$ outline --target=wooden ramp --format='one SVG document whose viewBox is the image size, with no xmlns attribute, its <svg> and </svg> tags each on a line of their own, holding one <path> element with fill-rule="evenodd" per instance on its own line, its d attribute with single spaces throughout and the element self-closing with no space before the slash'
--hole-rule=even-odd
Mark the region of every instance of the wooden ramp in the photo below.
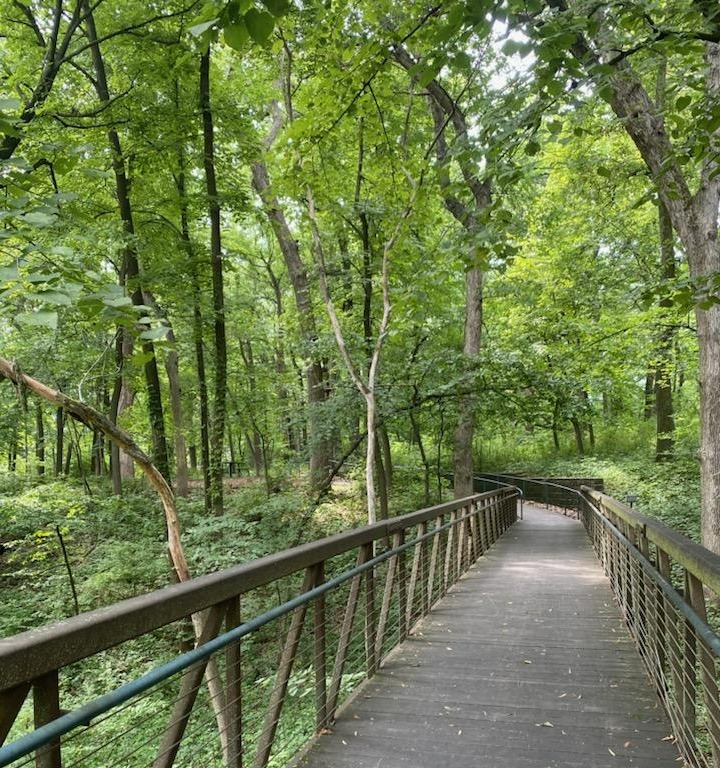
<svg viewBox="0 0 720 768">
<path fill-rule="evenodd" d="M 307 768 L 524 768 L 638 766 L 644 768 L 675 768 L 681 764 L 670 737 L 671 729 L 611 596 L 610 589 L 580 523 L 526 504 L 525 518 L 510 529 L 417 627 L 412 637 L 392 654 L 378 674 L 365 685 L 342 712 L 330 735 L 321 736 L 298 763 Z"/>
</svg>

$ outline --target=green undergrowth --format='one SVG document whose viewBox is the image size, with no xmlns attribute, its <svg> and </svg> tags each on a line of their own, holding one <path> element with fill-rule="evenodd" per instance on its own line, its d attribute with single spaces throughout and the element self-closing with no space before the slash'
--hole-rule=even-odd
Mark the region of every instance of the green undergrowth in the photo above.
<svg viewBox="0 0 720 768">
<path fill-rule="evenodd" d="M 73 479 L 41 483 L 34 480 L 22 481 L 6 475 L 0 478 L 0 585 L 3 592 L 4 611 L 0 615 L 0 636 L 6 636 L 74 615 L 76 608 L 70 580 L 70 571 L 75 583 L 79 611 L 87 611 L 170 584 L 163 512 L 155 496 L 139 482 L 120 498 L 110 495 L 108 486 L 96 482 L 89 495 Z M 237 565 L 306 541 L 319 538 L 365 522 L 362 504 L 355 481 L 342 481 L 314 513 L 300 484 L 288 483 L 286 488 L 268 497 L 261 484 L 252 483 L 226 491 L 226 513 L 219 517 L 205 512 L 201 494 L 178 500 L 178 511 L 183 529 L 183 541 L 193 576 Z M 61 537 L 67 553 L 67 565 L 62 552 Z"/>
</svg>

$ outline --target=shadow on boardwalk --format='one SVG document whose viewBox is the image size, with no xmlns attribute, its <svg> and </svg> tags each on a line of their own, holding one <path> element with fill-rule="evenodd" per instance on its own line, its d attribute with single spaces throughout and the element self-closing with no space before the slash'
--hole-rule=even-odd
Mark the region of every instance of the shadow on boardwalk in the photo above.
<svg viewBox="0 0 720 768">
<path fill-rule="evenodd" d="M 299 764 L 305 768 L 521 768 L 633 766 L 652 768 L 678 767 L 678 753 L 668 737 L 672 732 L 616 608 L 606 581 L 580 523 L 526 504 L 525 518 L 508 531 L 417 627 L 412 637 L 392 654 L 380 672 L 364 686 L 342 713 L 331 734 L 320 737 Z"/>
</svg>

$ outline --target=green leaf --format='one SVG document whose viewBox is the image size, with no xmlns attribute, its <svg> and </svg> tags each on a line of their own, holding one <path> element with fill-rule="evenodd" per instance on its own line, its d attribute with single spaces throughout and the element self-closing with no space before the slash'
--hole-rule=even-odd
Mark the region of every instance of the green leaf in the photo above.
<svg viewBox="0 0 720 768">
<path fill-rule="evenodd" d="M 142 331 L 139 335 L 140 339 L 155 341 L 164 340 L 167 336 L 168 328 L 165 326 L 160 326 L 158 327 L 149 329 Z"/>
<path fill-rule="evenodd" d="M 15 110 L 20 109 L 21 103 L 18 99 L 12 98 L 0 98 L 0 110 Z"/>
<path fill-rule="evenodd" d="M 193 26 L 189 28 L 189 31 L 193 36 L 198 37 L 208 30 L 215 26 L 219 19 L 217 17 L 207 21 L 203 22 Z"/>
<path fill-rule="evenodd" d="M 59 291 L 41 291 L 37 294 L 37 298 L 41 301 L 47 303 L 65 306 L 70 306 L 71 302 L 70 296 L 66 293 Z"/>
<path fill-rule="evenodd" d="M 540 145 L 536 142 L 531 140 L 526 144 L 525 149 L 525 153 L 530 156 L 533 156 L 538 154 L 540 150 Z"/>
<path fill-rule="evenodd" d="M 502 53 L 507 56 L 519 55 L 523 57 L 527 56 L 531 49 L 531 45 L 526 41 L 521 41 L 510 39 L 508 39 L 502 47 Z"/>
<path fill-rule="evenodd" d="M 596 171 L 597 175 L 608 179 L 612 178 L 612 174 L 610 170 L 603 166 L 597 166 Z"/>
<path fill-rule="evenodd" d="M 16 281 L 20 279 L 20 273 L 16 265 L 12 265 L 12 266 L 0 268 L 0 282 L 5 282 Z"/>
<path fill-rule="evenodd" d="M 58 316 L 57 312 L 51 311 L 42 311 L 21 313 L 15 317 L 17 322 L 25 325 L 46 327 L 56 331 L 58 322 Z"/>
<path fill-rule="evenodd" d="M 34 226 L 43 227 L 47 227 L 54 223 L 56 217 L 55 215 L 34 211 L 22 215 L 21 217 L 23 221 Z"/>
<path fill-rule="evenodd" d="M 113 174 L 109 171 L 93 168 L 82 168 L 81 171 L 83 174 L 91 178 L 110 178 Z"/>
<path fill-rule="evenodd" d="M 262 0 L 263 4 L 272 15 L 277 18 L 281 17 L 287 14 L 291 7 L 289 0 Z"/>
<path fill-rule="evenodd" d="M 59 273 L 34 272 L 27 275 L 25 279 L 29 282 L 33 284 L 46 283 L 55 280 L 60 277 Z"/>
<path fill-rule="evenodd" d="M 257 44 L 263 44 L 267 42 L 271 35 L 275 24 L 273 16 L 265 11 L 261 11 L 255 8 L 251 8 L 244 16 L 245 23 L 250 36 Z"/>
<path fill-rule="evenodd" d="M 675 103 L 675 107 L 679 112 L 689 106 L 692 101 L 692 97 L 688 95 L 683 95 L 678 98 Z"/>
<path fill-rule="evenodd" d="M 117 308 L 128 306 L 132 305 L 132 301 L 130 297 L 125 296 L 121 296 L 117 298 L 103 298 L 102 300 L 105 305 L 110 307 Z"/>
<path fill-rule="evenodd" d="M 230 47 L 236 50 L 241 50 L 249 38 L 249 31 L 243 19 L 241 19 L 237 22 L 224 28 L 223 33 L 224 42 Z"/>
</svg>

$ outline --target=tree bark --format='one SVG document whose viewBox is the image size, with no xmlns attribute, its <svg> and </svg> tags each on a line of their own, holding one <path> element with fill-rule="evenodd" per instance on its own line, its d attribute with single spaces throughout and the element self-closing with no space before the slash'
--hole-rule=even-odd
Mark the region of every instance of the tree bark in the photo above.
<svg viewBox="0 0 720 768">
<path fill-rule="evenodd" d="M 180 234 L 182 246 L 186 254 L 192 289 L 193 319 L 192 325 L 200 409 L 200 431 L 201 465 L 204 493 L 205 508 L 209 511 L 211 507 L 210 480 L 209 410 L 209 406 L 203 337 L 203 321 L 201 303 L 200 279 L 195 255 L 190 238 L 188 204 L 186 189 L 186 163 L 183 149 L 181 144 L 178 148 L 178 172 L 176 176 L 176 185 L 180 210 L 181 226 Z M 194 446 L 191 450 L 191 465 L 194 470 L 197 466 L 197 452 Z M 179 87 L 176 82 L 176 107 L 179 106 Z"/>
<path fill-rule="evenodd" d="M 474 459 L 473 454 L 473 446 L 475 423 L 475 410 L 476 396 L 472 394 L 461 394 L 458 403 L 458 421 L 454 436 L 454 492 L 456 498 L 463 498 L 474 493 L 473 476 Z M 476 360 L 480 350 L 480 344 L 482 321 L 482 283 L 483 275 L 479 269 L 475 268 L 466 273 L 466 301 L 463 355 L 470 365 Z"/>
<path fill-rule="evenodd" d="M 170 477 L 161 390 L 154 345 L 151 340 L 143 340 L 142 348 L 147 358 L 144 367 L 147 392 L 147 406 L 153 445 L 153 460 L 165 478 Z M 131 239 L 135 232 L 129 182 L 126 172 L 125 160 L 119 135 L 115 127 L 111 127 L 107 134 L 113 157 L 112 162 L 119 213 L 126 233 Z M 93 83 L 101 104 L 109 104 L 110 98 L 105 64 L 100 48 L 93 13 L 88 0 L 83 0 L 83 6 L 95 76 Z M 123 247 L 123 275 L 130 292 L 133 305 L 143 306 L 143 297 L 137 251 L 134 243 Z"/>
<path fill-rule="evenodd" d="M 607 42 L 611 26 L 601 23 L 592 42 L 598 45 L 599 53 L 591 47 L 590 40 L 581 34 L 575 35 L 569 49 L 596 81 L 601 81 L 611 106 L 636 146 L 653 179 L 687 257 L 691 279 L 700 290 L 720 271 L 720 252 L 718 248 L 718 209 L 720 202 L 720 127 L 715 128 L 709 136 L 706 154 L 699 166 L 697 190 L 694 195 L 671 140 L 662 114 L 657 109 L 627 57 L 618 58 L 611 42 Z M 720 554 L 720 306 L 716 304 L 707 309 L 695 309 L 699 354 L 700 422 L 701 524 L 702 544 Z M 706 41 L 703 73 L 705 102 L 712 104 L 720 97 L 720 44 Z M 709 24 L 715 24 L 716 4 L 701 4 L 698 8 Z M 567 0 L 549 0 L 549 5 L 563 13 L 568 13 Z"/>
<path fill-rule="evenodd" d="M 302 339 L 305 349 L 307 365 L 304 371 L 309 414 L 308 425 L 308 441 L 310 445 L 310 482 L 313 489 L 320 488 L 328 473 L 331 465 L 331 454 L 330 441 L 324 436 L 323 421 L 323 407 L 327 400 L 327 375 L 324 362 L 317 350 L 318 334 L 307 271 L 300 255 L 298 242 L 293 236 L 280 203 L 272 193 L 267 167 L 263 159 L 253 163 L 252 172 L 253 187 L 263 202 L 263 209 L 271 225 L 283 257 L 291 281 Z"/>
<path fill-rule="evenodd" d="M 427 85 L 430 109 L 436 133 L 435 147 L 436 163 L 440 185 L 443 190 L 445 207 L 464 228 L 471 237 L 477 232 L 480 218 L 491 203 L 491 185 L 489 180 L 482 180 L 477 167 L 469 154 L 469 137 L 465 113 L 458 104 L 435 79 Z M 454 494 L 457 499 L 473 494 L 474 443 L 476 395 L 465 387 L 458 397 L 458 420 L 454 435 Z M 463 353 L 466 372 L 470 375 L 480 352 L 482 321 L 483 272 L 474 264 L 475 256 L 471 251 L 468 260 L 468 270 L 465 277 L 465 292 L 466 296 Z M 446 139 L 446 126 L 452 123 L 457 151 L 454 155 L 466 187 L 472 195 L 473 205 L 469 207 L 452 194 L 449 167 L 451 158 Z M 404 47 L 398 45 L 393 47 L 393 55 L 396 61 L 409 72 L 418 64 Z"/>
<path fill-rule="evenodd" d="M 42 406 L 39 402 L 36 406 L 36 459 L 37 463 L 36 468 L 37 474 L 41 476 L 45 474 L 45 435 Z"/>
<path fill-rule="evenodd" d="M 658 341 L 658 359 L 655 373 L 656 461 L 660 462 L 672 460 L 674 453 L 674 439 L 675 425 L 672 386 L 672 356 L 674 345 L 675 333 L 669 315 L 672 308 L 672 299 L 663 297 L 659 303 L 664 316 L 660 319 L 665 321 L 665 327 L 660 330 Z M 675 278 L 675 262 L 673 228 L 665 205 L 660 201 L 658 211 L 660 238 L 660 257 L 662 278 L 669 283 Z"/>
<path fill-rule="evenodd" d="M 65 418 L 64 411 L 60 406 L 56 410 L 56 442 L 55 455 L 54 476 L 60 476 L 63 472 L 64 440 L 64 422 Z"/>
<path fill-rule="evenodd" d="M 213 116 L 210 95 L 210 50 L 201 55 L 200 78 L 200 96 L 203 131 L 203 155 L 211 238 L 210 246 L 212 283 L 215 362 L 214 375 L 214 394 L 210 441 L 211 460 L 210 465 L 210 483 L 212 510 L 217 515 L 223 515 L 223 467 L 227 388 L 227 353 L 225 320 L 220 208 L 216 182 Z"/>
<path fill-rule="evenodd" d="M 585 452 L 582 425 L 577 417 L 572 417 L 570 420 L 573 427 L 577 450 L 580 456 L 584 456 Z"/>
</svg>

